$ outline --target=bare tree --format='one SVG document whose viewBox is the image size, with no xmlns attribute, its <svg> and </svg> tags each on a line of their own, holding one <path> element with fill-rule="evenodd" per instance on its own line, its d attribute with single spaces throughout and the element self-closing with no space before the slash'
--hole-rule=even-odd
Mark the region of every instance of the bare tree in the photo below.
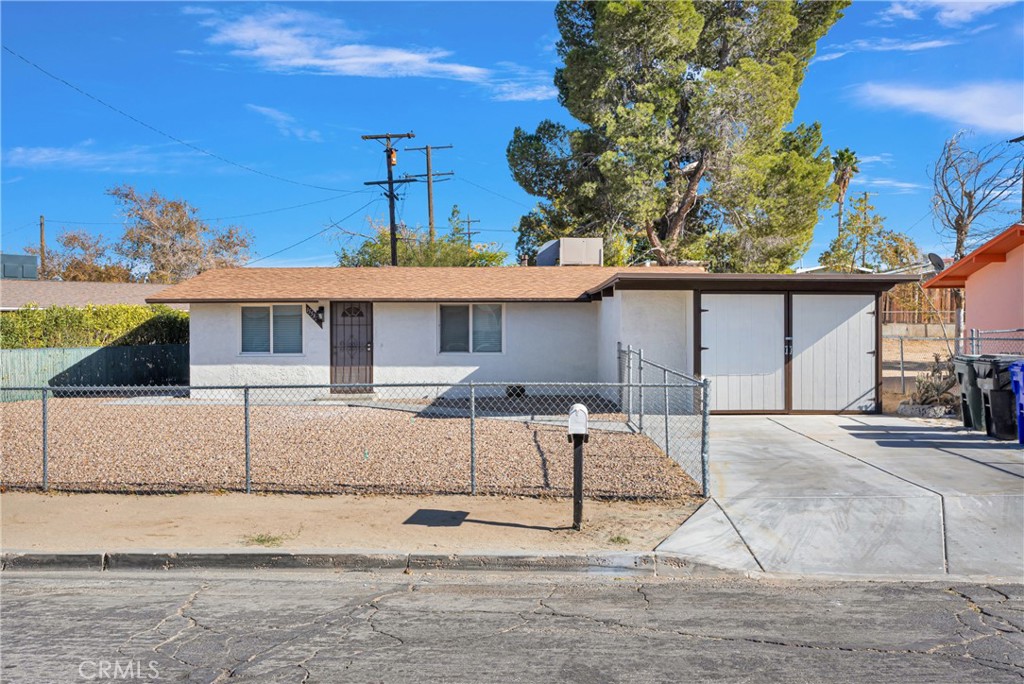
<svg viewBox="0 0 1024 684">
<path fill-rule="evenodd" d="M 1019 178 L 1024 170 L 1024 156 L 1018 147 L 1005 142 L 992 143 L 975 150 L 963 144 L 965 133 L 961 131 L 946 141 L 931 175 L 933 183 L 933 210 L 941 232 L 954 240 L 953 258 L 958 260 L 963 258 L 971 241 L 983 236 L 999 223 L 996 218 L 1014 213 L 1008 202 L 1013 195 Z M 952 293 L 957 312 L 956 333 L 958 340 L 963 338 L 963 321 L 964 293 L 958 289 Z"/>
<path fill-rule="evenodd" d="M 173 283 L 188 279 L 206 270 L 243 265 L 248 260 L 251 238 L 243 228 L 236 226 L 221 228 L 212 227 L 199 218 L 197 209 L 185 201 L 166 199 L 153 190 L 149 195 L 139 193 L 131 186 L 126 184 L 107 191 L 120 205 L 127 229 L 114 250 L 126 260 L 135 275 L 150 282 Z"/>
</svg>

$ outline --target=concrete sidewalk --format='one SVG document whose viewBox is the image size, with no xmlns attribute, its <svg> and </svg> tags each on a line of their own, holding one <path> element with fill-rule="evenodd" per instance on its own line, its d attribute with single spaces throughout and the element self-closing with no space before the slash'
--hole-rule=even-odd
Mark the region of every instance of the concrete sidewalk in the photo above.
<svg viewBox="0 0 1024 684">
<path fill-rule="evenodd" d="M 656 550 L 685 554 L 692 560 L 749 572 L 876 577 L 995 577 L 1024 581 L 1024 449 L 974 433 L 886 416 L 721 416 L 712 419 L 711 500 Z"/>
</svg>

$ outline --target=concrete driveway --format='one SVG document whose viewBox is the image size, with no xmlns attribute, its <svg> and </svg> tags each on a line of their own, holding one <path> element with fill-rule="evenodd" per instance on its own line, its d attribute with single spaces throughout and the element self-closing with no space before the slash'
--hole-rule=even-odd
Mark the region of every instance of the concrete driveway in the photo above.
<svg viewBox="0 0 1024 684">
<path fill-rule="evenodd" d="M 720 566 L 756 572 L 883 577 L 995 577 L 1024 582 L 1024 449 L 974 433 L 885 416 L 713 416 L 710 472 L 712 499 L 658 548 Z"/>
</svg>

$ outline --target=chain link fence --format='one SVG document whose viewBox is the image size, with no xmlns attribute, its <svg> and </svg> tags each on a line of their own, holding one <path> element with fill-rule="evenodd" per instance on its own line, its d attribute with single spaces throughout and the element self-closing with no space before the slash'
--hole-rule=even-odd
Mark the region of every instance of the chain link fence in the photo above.
<svg viewBox="0 0 1024 684">
<path fill-rule="evenodd" d="M 634 375 L 624 383 L 509 383 L 158 387 L 0 387 L 0 421 L 2 428 L 0 478 L 4 487 L 126 492 L 237 491 L 332 493 L 469 493 L 570 496 L 572 487 L 572 450 L 566 436 L 568 409 L 577 402 L 589 407 L 591 435 L 586 449 L 584 486 L 588 497 L 600 498 L 669 498 L 706 492 L 706 386 L 670 372 L 642 380 Z"/>
<path fill-rule="evenodd" d="M 970 334 L 969 346 L 971 354 L 1014 354 L 1024 356 L 1024 329 L 994 330 L 983 330 L 971 329 Z"/>
<path fill-rule="evenodd" d="M 620 402 L 625 414 L 627 425 L 637 432 L 648 437 L 693 478 L 701 483 L 706 496 L 708 481 L 710 380 L 698 378 L 648 360 L 640 348 L 618 346 L 619 378 L 623 386 Z"/>
</svg>

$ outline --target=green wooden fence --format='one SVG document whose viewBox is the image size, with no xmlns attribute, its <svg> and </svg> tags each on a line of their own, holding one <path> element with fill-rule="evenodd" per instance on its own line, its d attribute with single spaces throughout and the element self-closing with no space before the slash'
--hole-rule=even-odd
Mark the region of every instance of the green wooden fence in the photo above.
<svg viewBox="0 0 1024 684">
<path fill-rule="evenodd" d="M 0 349 L 0 387 L 37 387 L 150 385 L 187 385 L 189 381 L 189 346 L 185 344 L 165 345 L 117 346 L 81 348 Z M 3 399 L 8 401 L 26 398 L 13 396 L 13 392 L 3 392 Z"/>
</svg>

